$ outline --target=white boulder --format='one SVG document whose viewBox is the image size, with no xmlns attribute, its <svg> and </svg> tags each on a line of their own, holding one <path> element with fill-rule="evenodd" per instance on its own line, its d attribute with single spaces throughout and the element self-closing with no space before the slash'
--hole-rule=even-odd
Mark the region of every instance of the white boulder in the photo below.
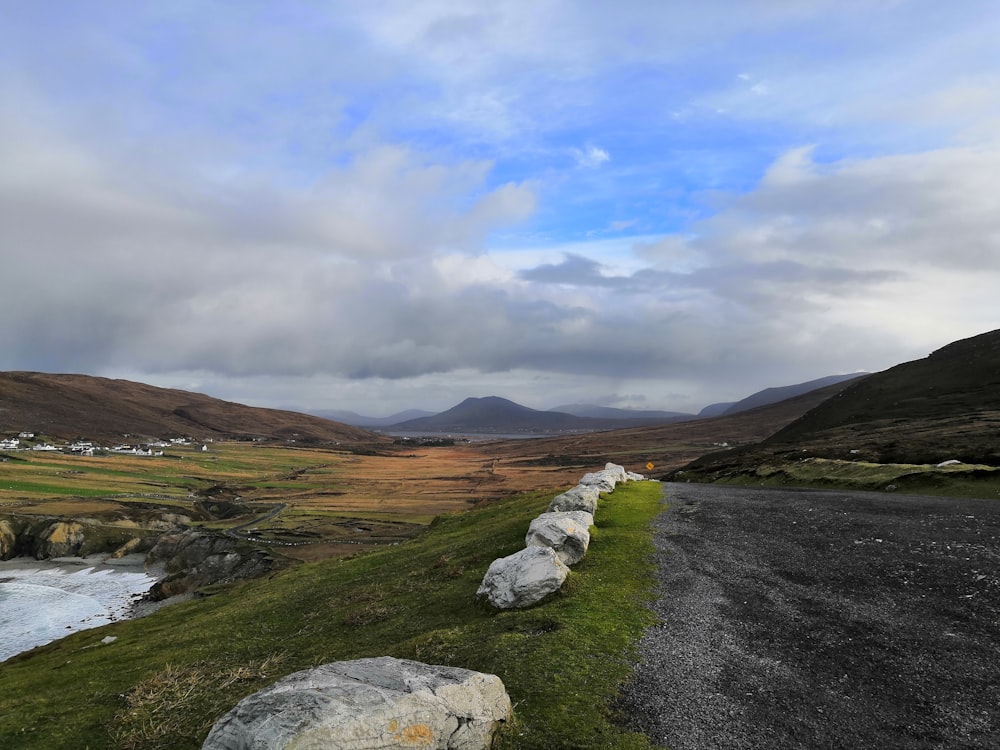
<svg viewBox="0 0 1000 750">
<path fill-rule="evenodd" d="M 327 664 L 287 676 L 267 688 L 242 700 L 213 726 L 201 750 L 365 750 L 422 747 L 443 750 L 482 750 L 490 746 L 494 732 L 511 714 L 511 702 L 499 677 L 454 667 L 434 666 L 388 656 Z"/>
<path fill-rule="evenodd" d="M 558 557 L 555 551 L 549 547 L 531 546 L 509 556 L 494 560 L 489 567 L 477 592 L 477 597 L 486 597 L 490 604 L 500 609 L 521 608 L 531 606 L 559 589 L 569 573 L 569 569 Z"/>
<path fill-rule="evenodd" d="M 554 498 L 548 508 L 549 512 L 580 510 L 591 514 L 595 514 L 600 491 L 597 487 L 580 484 Z"/>
<path fill-rule="evenodd" d="M 573 565 L 585 556 L 590 542 L 589 527 L 593 525 L 593 515 L 584 511 L 545 512 L 532 521 L 525 538 L 526 546 L 550 547 L 555 551 L 559 559 L 567 566 Z"/>
<path fill-rule="evenodd" d="M 625 483 L 629 480 L 628 473 L 623 466 L 608 462 L 605 466 L 604 471 L 618 483 Z"/>
<path fill-rule="evenodd" d="M 619 465 L 611 463 L 607 463 L 604 469 L 597 472 L 587 473 L 581 478 L 579 484 L 587 486 L 597 487 L 599 492 L 606 493 L 613 492 L 618 483 L 623 483 L 628 481 L 627 473 L 623 467 Z"/>
</svg>

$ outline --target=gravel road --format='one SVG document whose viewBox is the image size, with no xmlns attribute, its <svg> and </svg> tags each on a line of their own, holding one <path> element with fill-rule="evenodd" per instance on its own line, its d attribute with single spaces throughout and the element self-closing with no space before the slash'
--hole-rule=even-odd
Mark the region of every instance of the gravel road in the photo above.
<svg viewBox="0 0 1000 750">
<path fill-rule="evenodd" d="M 1000 502 L 863 493 L 753 489 L 713 485 L 665 484 L 668 509 L 658 518 L 656 535 L 661 591 L 655 607 L 662 623 L 648 631 L 640 646 L 640 660 L 618 706 L 628 725 L 673 750 L 924 748 L 1000 749 Z"/>
</svg>

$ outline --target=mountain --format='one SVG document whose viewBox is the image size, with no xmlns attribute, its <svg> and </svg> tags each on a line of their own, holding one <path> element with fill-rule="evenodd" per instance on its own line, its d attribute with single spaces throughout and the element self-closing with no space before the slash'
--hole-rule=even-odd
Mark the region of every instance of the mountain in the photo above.
<svg viewBox="0 0 1000 750">
<path fill-rule="evenodd" d="M 700 418 L 708 418 L 724 415 L 730 407 L 734 406 L 736 402 L 719 402 L 706 406 L 698 412 L 697 416 Z"/>
<path fill-rule="evenodd" d="M 833 375 L 797 384 L 764 389 L 728 406 L 720 413 L 727 414 L 734 414 L 785 400 L 817 389 L 862 377 L 869 373 L 855 373 L 843 375 Z M 723 405 L 712 405 L 717 408 Z"/>
<path fill-rule="evenodd" d="M 380 427 L 392 425 L 405 421 L 434 415 L 434 412 L 415 409 L 410 409 L 384 417 L 375 417 L 365 416 L 349 410 L 310 410 L 306 413 L 350 425 L 361 427 Z"/>
<path fill-rule="evenodd" d="M 648 461 L 654 464 L 653 476 L 663 476 L 667 470 L 681 467 L 700 456 L 717 450 L 723 445 L 755 445 L 846 388 L 847 383 L 838 383 L 803 394 L 781 402 L 736 414 L 664 424 L 637 426 L 621 429 L 537 438 L 529 441 L 510 441 L 491 443 L 489 449 L 492 454 L 516 463 L 523 461 L 544 471 L 556 471 L 555 467 L 576 466 L 582 468 L 601 465 L 608 461 L 630 465 L 646 474 L 644 466 Z"/>
<path fill-rule="evenodd" d="M 34 372 L 0 372 L 0 435 L 30 431 L 55 439 L 69 440 L 79 438 L 120 441 L 125 434 L 142 438 L 192 437 L 196 439 L 215 438 L 252 438 L 351 443 L 368 443 L 384 441 L 384 437 L 350 426 L 313 416 L 287 411 L 252 407 L 182 390 L 160 388 L 140 383 L 75 374 L 50 374 Z"/>
<path fill-rule="evenodd" d="M 626 409 L 587 404 L 570 404 L 554 407 L 548 411 L 571 414 L 575 416 L 619 421 L 638 420 L 649 422 L 669 422 L 680 421 L 695 418 L 693 414 L 671 411 Z"/>
<path fill-rule="evenodd" d="M 782 458 L 799 458 L 803 455 L 885 463 L 935 463 L 953 459 L 968 463 L 1000 464 L 1000 339 L 1000 329 L 949 344 L 926 357 L 848 383 L 839 394 L 812 409 L 759 444 L 728 456 L 710 455 L 695 463 L 701 467 L 744 466 Z"/>
<path fill-rule="evenodd" d="M 409 420 L 392 425 L 392 429 L 407 432 L 484 433 L 489 434 L 518 433 L 547 434 L 563 432 L 607 429 L 609 421 L 590 419 L 564 413 L 532 409 L 500 397 L 493 396 L 481 398 L 468 398 L 450 409 L 432 416 Z"/>
</svg>

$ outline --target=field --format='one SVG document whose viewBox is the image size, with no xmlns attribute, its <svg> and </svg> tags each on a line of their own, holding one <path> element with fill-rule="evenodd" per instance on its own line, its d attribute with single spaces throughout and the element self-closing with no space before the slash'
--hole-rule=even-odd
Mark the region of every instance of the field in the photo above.
<svg viewBox="0 0 1000 750">
<path fill-rule="evenodd" d="M 159 457 L 112 454 L 89 456 L 27 451 L 7 453 L 0 465 L 0 515 L 86 518 L 89 523 L 115 528 L 152 527 L 165 517 L 182 516 L 194 525 L 234 531 L 268 546 L 274 553 L 303 562 L 358 552 L 358 546 L 397 542 L 420 533 L 437 517 L 529 489 L 553 489 L 574 483 L 579 474 L 602 466 L 546 467 L 499 459 L 476 445 L 386 448 L 366 453 L 241 442 L 215 442 L 204 452 L 200 446 L 176 446 Z"/>
</svg>

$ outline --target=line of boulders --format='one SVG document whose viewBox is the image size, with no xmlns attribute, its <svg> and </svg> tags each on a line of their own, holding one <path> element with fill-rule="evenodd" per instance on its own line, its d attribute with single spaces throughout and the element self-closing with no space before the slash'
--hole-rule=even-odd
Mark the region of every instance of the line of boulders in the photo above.
<svg viewBox="0 0 1000 750">
<path fill-rule="evenodd" d="M 494 560 L 489 567 L 477 592 L 477 597 L 484 598 L 497 609 L 523 608 L 535 604 L 561 588 L 569 572 L 569 567 L 584 558 L 590 543 L 590 528 L 593 524 L 600 494 L 613 492 L 617 484 L 646 478 L 617 464 L 607 463 L 603 470 L 585 474 L 576 486 L 554 498 L 546 511 L 531 522 L 525 538 L 525 548 L 509 556 Z"/>
<path fill-rule="evenodd" d="M 389 656 L 331 663 L 295 673 L 244 699 L 214 724 L 201 750 L 277 750 L 281 748 L 327 748 L 339 750 L 370 750 L 376 748 L 424 747 L 445 750 L 487 750 L 498 728 L 511 717 L 512 703 L 499 676 L 453 667 L 430 665 Z M 618 483 L 645 478 L 609 462 L 602 471 L 586 474 L 577 486 L 555 497 L 547 510 L 531 522 L 522 552 L 493 561 L 476 596 L 486 596 L 497 608 L 526 607 L 561 587 L 570 566 L 585 556 L 600 494 L 612 492 Z"/>
</svg>

